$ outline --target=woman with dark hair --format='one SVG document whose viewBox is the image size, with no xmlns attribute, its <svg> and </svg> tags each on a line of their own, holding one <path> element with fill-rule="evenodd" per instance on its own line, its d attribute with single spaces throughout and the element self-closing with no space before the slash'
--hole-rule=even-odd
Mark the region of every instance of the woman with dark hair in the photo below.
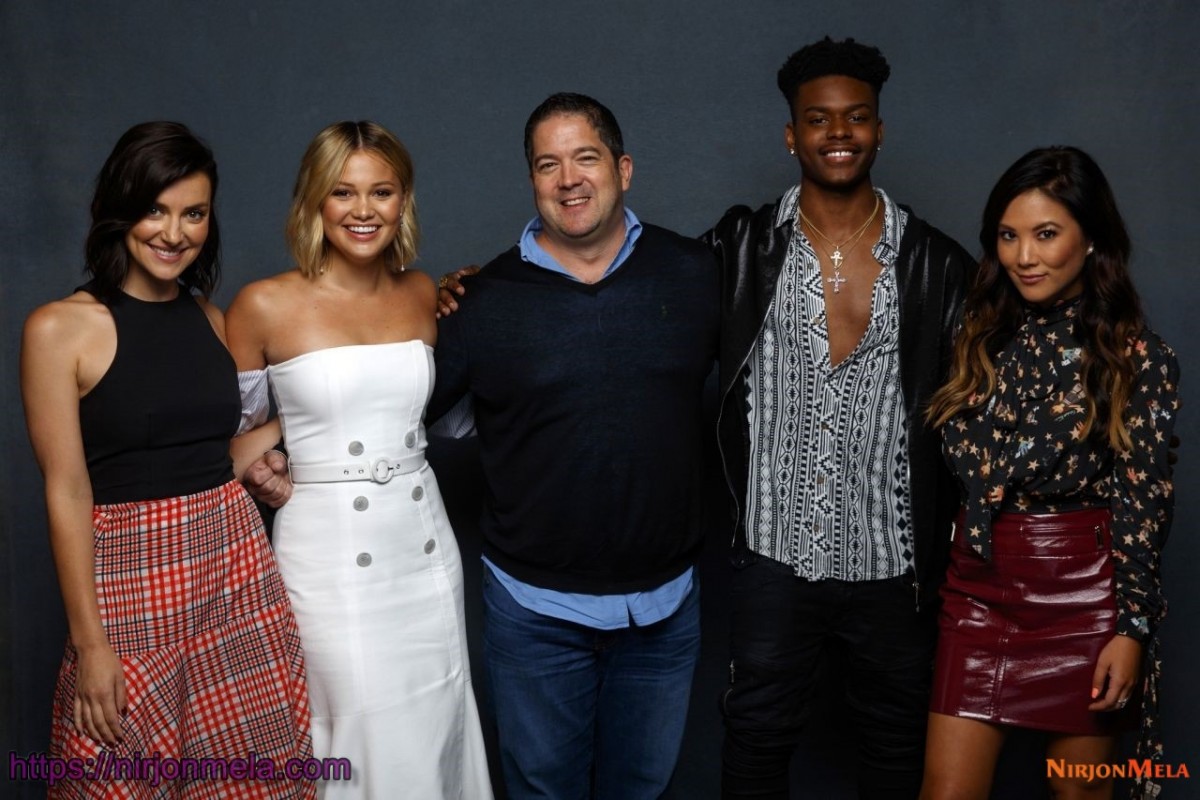
<svg viewBox="0 0 1200 800">
<path fill-rule="evenodd" d="M 949 381 L 932 399 L 927 418 L 943 430 L 945 454 L 964 491 L 943 599 L 922 798 L 986 798 L 1007 727 L 1046 730 L 1050 785 L 1055 797 L 1111 797 L 1112 780 L 1091 779 L 1086 766 L 1113 762 L 1117 733 L 1131 725 L 1140 702 L 1142 721 L 1141 757 L 1162 759 L 1158 745 L 1156 630 L 1166 611 L 1159 578 L 1159 554 L 1167 536 L 1174 500 L 1167 450 L 1178 406 L 1178 362 L 1169 347 L 1147 327 L 1127 267 L 1131 245 L 1107 181 L 1096 163 L 1078 148 L 1058 147 L 1031 151 L 1006 170 L 987 200 L 980 237 L 984 253 L 978 277 L 966 301 Z"/>
<path fill-rule="evenodd" d="M 247 758 L 251 752 L 283 769 L 286 759 L 312 756 L 304 666 L 294 617 L 254 505 L 234 477 L 228 448 L 239 422 L 240 400 L 234 362 L 225 347 L 222 314 L 206 299 L 219 278 L 219 243 L 214 204 L 218 173 L 210 150 L 179 123 L 153 122 L 134 126 L 121 137 L 98 176 L 86 249 L 89 283 L 68 297 L 35 310 L 26 322 L 21 354 L 21 384 L 30 438 L 44 477 L 50 537 L 68 620 L 69 638 L 55 694 L 50 756 L 85 759 L 104 780 L 69 779 L 51 786 L 53 797 L 312 797 L 316 787 L 310 782 L 184 779 L 167 789 L 146 772 L 135 776 L 108 759 Z"/>
<path fill-rule="evenodd" d="M 428 275 L 405 268 L 416 258 L 418 238 L 413 164 L 401 141 L 377 123 L 345 121 L 325 128 L 312 141 L 302 159 L 286 230 L 296 269 L 244 287 L 228 310 L 229 341 L 250 398 L 244 413 L 256 425 L 268 418 L 267 385 L 274 394 L 279 417 L 245 434 L 234 444 L 237 470 L 279 439 L 280 423 L 289 452 L 294 494 L 275 517 L 273 543 L 296 613 L 309 671 L 315 754 L 350 758 L 354 780 L 325 785 L 324 798 L 491 798 L 491 790 L 466 647 L 461 560 L 434 474 L 425 459 L 424 410 L 433 386 L 436 290 Z"/>
</svg>

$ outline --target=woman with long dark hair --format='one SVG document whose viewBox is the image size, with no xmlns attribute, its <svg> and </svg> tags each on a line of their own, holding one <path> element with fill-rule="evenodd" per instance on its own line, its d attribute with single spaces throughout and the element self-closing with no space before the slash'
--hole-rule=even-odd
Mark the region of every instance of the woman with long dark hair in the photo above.
<svg viewBox="0 0 1200 800">
<path fill-rule="evenodd" d="M 284 769 L 286 760 L 311 756 L 308 704 L 299 638 L 288 599 L 253 504 L 234 476 L 228 448 L 239 423 L 240 401 L 235 365 L 224 343 L 223 315 L 207 299 L 219 279 L 219 235 L 214 203 L 218 172 L 210 150 L 178 122 L 136 124 L 121 137 L 98 176 L 85 252 L 90 282 L 65 299 L 35 309 L 25 325 L 21 361 L 21 384 L 30 439 L 44 476 L 50 538 L 68 619 L 69 638 L 54 699 L 50 756 L 88 765 L 88 775 L 52 784 L 51 797 L 304 798 L 315 794 L 312 782 L 214 779 L 164 780 L 181 757 L 208 760 L 257 757 Z M 170 762 L 158 775 L 133 768 L 134 760 L 154 761 Z"/>
<path fill-rule="evenodd" d="M 1107 181 L 1094 160 L 1075 147 L 1053 147 L 1028 152 L 1004 173 L 987 200 L 980 237 L 984 253 L 978 277 L 966 301 L 948 383 L 932 399 L 927 418 L 943 430 L 945 454 L 964 490 L 943 602 L 922 798 L 986 798 L 1007 728 L 1019 727 L 1048 731 L 1047 758 L 1065 769 L 1048 772 L 1055 797 L 1111 796 L 1112 780 L 1087 781 L 1084 766 L 1113 762 L 1117 733 L 1132 724 L 1141 707 L 1144 757 L 1162 757 L 1157 740 L 1155 631 L 1166 612 L 1159 577 L 1160 552 L 1167 535 L 1174 500 L 1167 452 L 1178 405 L 1178 365 L 1172 350 L 1146 326 L 1136 291 L 1127 272 L 1131 244 Z"/>
</svg>

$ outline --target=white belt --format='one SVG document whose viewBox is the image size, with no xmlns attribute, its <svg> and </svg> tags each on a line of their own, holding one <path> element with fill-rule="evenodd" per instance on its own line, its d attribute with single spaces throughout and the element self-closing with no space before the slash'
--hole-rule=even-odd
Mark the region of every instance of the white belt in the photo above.
<svg viewBox="0 0 1200 800">
<path fill-rule="evenodd" d="M 426 460 L 423 452 L 406 456 L 398 459 L 378 458 L 374 460 L 333 464 L 302 465 L 290 463 L 291 480 L 295 483 L 326 483 L 352 481 L 371 481 L 382 484 L 387 483 L 395 475 L 416 472 L 425 465 Z"/>
</svg>

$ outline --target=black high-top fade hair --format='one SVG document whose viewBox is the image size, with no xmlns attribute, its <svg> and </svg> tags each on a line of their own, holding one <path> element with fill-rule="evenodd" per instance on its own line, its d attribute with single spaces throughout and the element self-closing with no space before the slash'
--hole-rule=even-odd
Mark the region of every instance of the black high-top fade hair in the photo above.
<svg viewBox="0 0 1200 800">
<path fill-rule="evenodd" d="M 791 55 L 779 70 L 776 83 L 789 105 L 794 101 L 799 86 L 807 81 L 831 75 L 843 75 L 865 82 L 873 88 L 877 101 L 883 85 L 890 76 L 890 68 L 880 49 L 854 41 L 853 37 L 837 42 L 827 36 L 798 50 Z"/>
</svg>

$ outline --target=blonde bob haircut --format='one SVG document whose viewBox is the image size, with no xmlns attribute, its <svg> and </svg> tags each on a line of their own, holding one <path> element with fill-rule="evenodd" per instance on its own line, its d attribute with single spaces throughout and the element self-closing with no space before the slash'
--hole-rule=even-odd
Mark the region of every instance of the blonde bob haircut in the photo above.
<svg viewBox="0 0 1200 800">
<path fill-rule="evenodd" d="M 327 255 L 328 243 L 325 238 L 321 211 L 323 204 L 340 180 L 347 161 L 355 152 L 365 152 L 377 156 L 395 172 L 403 195 L 404 207 L 394 240 L 384 253 L 386 267 L 393 272 L 400 272 L 416 259 L 419 237 L 414 190 L 414 170 L 410 155 L 399 139 L 382 126 L 371 121 L 343 121 L 329 126 L 316 135 L 304 154 L 293 192 L 293 197 L 286 228 L 286 238 L 289 249 L 301 273 L 311 279 L 319 273 Z"/>
</svg>

